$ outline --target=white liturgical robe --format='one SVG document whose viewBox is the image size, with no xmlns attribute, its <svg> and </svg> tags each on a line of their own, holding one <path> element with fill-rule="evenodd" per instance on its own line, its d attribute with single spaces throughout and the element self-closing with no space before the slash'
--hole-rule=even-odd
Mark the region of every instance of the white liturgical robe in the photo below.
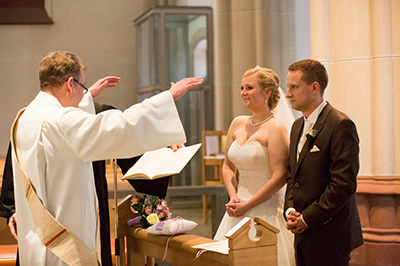
<svg viewBox="0 0 400 266">
<path fill-rule="evenodd" d="M 139 104 L 134 105 L 123 112 L 116 110 L 109 110 L 96 115 L 78 108 L 69 107 L 65 108 L 52 96 L 44 92 L 40 92 L 37 96 L 28 106 L 19 121 L 16 136 L 16 148 L 21 165 L 29 177 L 36 192 L 46 208 L 61 224 L 82 241 L 91 249 L 96 250 L 97 205 L 92 165 L 91 161 L 115 158 L 126 158 L 140 155 L 146 151 L 160 148 L 168 145 L 186 142 L 185 134 L 172 95 L 168 92 L 163 92 Z M 14 169 L 14 176 L 19 252 L 21 265 L 66 265 L 46 248 L 38 237 L 29 207 L 24 192 L 21 176 Z M 83 99 L 93 102 L 91 94 Z M 13 167 L 16 167 L 15 156 L 13 152 Z"/>
</svg>

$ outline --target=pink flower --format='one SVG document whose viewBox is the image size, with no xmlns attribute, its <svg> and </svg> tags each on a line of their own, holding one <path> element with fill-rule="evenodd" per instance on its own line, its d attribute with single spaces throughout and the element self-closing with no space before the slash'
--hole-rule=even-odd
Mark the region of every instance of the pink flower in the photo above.
<svg viewBox="0 0 400 266">
<path fill-rule="evenodd" d="M 149 215 L 150 214 L 152 213 L 152 206 L 146 206 L 145 209 L 145 214 Z"/>
<path fill-rule="evenodd" d="M 172 215 L 170 212 L 169 208 L 168 207 L 164 207 L 163 214 L 167 216 L 167 219 L 170 219 Z"/>
</svg>

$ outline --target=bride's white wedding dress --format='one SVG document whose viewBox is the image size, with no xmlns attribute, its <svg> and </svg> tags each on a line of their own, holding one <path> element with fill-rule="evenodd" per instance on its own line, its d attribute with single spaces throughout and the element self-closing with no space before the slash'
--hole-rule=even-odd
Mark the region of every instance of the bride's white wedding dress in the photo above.
<svg viewBox="0 0 400 266">
<path fill-rule="evenodd" d="M 295 265 L 293 242 L 294 244 L 294 236 L 290 231 L 286 229 L 286 222 L 283 216 L 284 195 L 286 186 L 284 186 L 272 197 L 246 212 L 243 216 L 237 218 L 231 217 L 226 213 L 221 222 L 214 238 L 217 240 L 225 240 L 224 235 L 234 226 L 245 217 L 259 217 L 280 230 L 278 237 L 278 265 L 283 266 Z M 267 148 L 257 141 L 250 142 L 240 146 L 234 141 L 228 151 L 228 156 L 239 171 L 239 181 L 237 191 L 237 195 L 242 203 L 251 198 L 271 177 L 271 172 L 269 168 L 269 164 Z M 255 236 L 254 226 L 250 231 L 249 235 L 253 237 Z"/>
</svg>

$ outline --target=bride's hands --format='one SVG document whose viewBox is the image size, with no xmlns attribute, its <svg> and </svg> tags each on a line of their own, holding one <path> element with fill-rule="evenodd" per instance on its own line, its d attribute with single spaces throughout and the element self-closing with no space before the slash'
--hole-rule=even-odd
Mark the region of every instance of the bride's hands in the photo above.
<svg viewBox="0 0 400 266">
<path fill-rule="evenodd" d="M 231 202 L 233 203 L 229 203 L 225 206 L 227 206 L 227 210 L 229 208 L 232 215 L 229 216 L 235 217 L 239 217 L 241 216 L 248 211 L 247 205 L 243 202 Z"/>
<path fill-rule="evenodd" d="M 239 198 L 236 195 L 235 197 L 231 197 L 229 202 L 225 205 L 226 207 L 227 212 L 229 216 L 234 217 L 238 217 L 236 213 L 236 207 L 240 202 Z"/>
</svg>

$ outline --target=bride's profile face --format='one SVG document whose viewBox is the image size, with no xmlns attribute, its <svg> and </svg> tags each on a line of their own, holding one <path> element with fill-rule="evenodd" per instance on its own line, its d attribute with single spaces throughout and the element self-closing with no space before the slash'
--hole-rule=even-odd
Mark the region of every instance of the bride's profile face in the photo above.
<svg viewBox="0 0 400 266">
<path fill-rule="evenodd" d="M 241 87 L 241 95 L 243 102 L 244 107 L 251 110 L 262 108 L 266 108 L 264 107 L 267 106 L 266 100 L 268 99 L 268 91 L 261 89 L 260 84 L 259 86 L 258 78 L 256 74 L 255 74 L 243 77 Z"/>
</svg>

